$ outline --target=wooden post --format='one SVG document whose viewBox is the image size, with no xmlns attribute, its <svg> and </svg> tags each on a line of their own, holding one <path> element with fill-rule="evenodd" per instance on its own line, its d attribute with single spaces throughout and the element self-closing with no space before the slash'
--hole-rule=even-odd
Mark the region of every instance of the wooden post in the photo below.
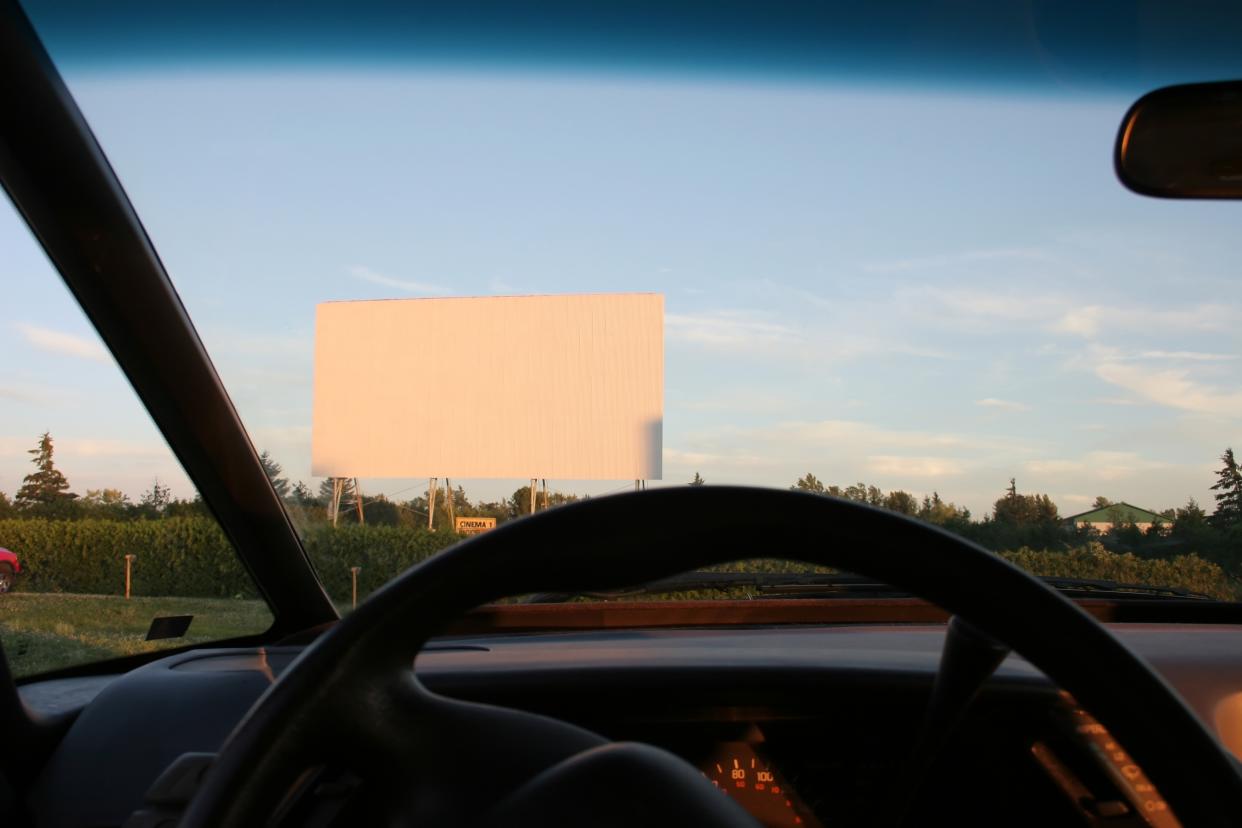
<svg viewBox="0 0 1242 828">
<path fill-rule="evenodd" d="M 438 492 L 438 478 L 433 477 L 429 478 L 428 501 L 428 527 L 429 531 L 434 531 L 434 525 L 435 503 Z"/>
<path fill-rule="evenodd" d="M 336 477 L 332 477 L 333 487 L 332 501 L 329 505 L 329 512 L 333 527 L 338 525 L 340 502 L 343 496 L 345 482 L 345 478 Z"/>
<path fill-rule="evenodd" d="M 635 483 L 635 491 L 640 491 L 641 489 L 641 480 L 636 478 Z"/>
<path fill-rule="evenodd" d="M 454 497 L 450 479 L 446 477 L 446 504 L 448 513 L 449 525 L 450 531 L 454 531 L 456 527 L 455 520 L 455 510 Z"/>
<path fill-rule="evenodd" d="M 354 478 L 355 496 L 355 503 L 360 526 L 365 523 L 363 498 L 360 486 L 359 478 Z"/>
<path fill-rule="evenodd" d="M 125 598 L 128 600 L 131 596 L 131 576 L 132 562 L 137 556 L 133 554 L 124 554 L 125 566 Z"/>
<path fill-rule="evenodd" d="M 534 514 L 536 510 L 537 478 L 530 478 L 530 514 Z"/>
<path fill-rule="evenodd" d="M 362 567 L 354 566 L 350 567 L 352 586 L 352 605 L 355 609 L 357 605 L 357 577 Z"/>
<path fill-rule="evenodd" d="M 543 507 L 545 510 L 549 508 L 549 499 L 547 483 L 546 479 L 542 479 L 543 501 Z"/>
</svg>

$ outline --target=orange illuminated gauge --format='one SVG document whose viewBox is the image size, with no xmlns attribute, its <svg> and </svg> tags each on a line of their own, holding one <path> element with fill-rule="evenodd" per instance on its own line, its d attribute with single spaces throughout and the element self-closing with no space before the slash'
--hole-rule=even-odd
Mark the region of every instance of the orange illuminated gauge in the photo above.
<svg viewBox="0 0 1242 828">
<path fill-rule="evenodd" d="M 726 795 L 732 797 L 748 812 L 767 828 L 820 828 L 820 823 L 813 816 L 786 782 L 769 763 L 759 756 L 753 746 L 746 742 L 729 742 L 719 744 L 715 752 L 702 766 L 703 774 Z"/>
<path fill-rule="evenodd" d="M 1139 766 L 1114 739 L 1105 727 L 1088 712 L 1076 706 L 1068 711 L 1075 731 L 1096 756 L 1114 782 L 1126 796 L 1142 818 L 1154 828 L 1180 828 L 1180 823 L 1158 790 Z"/>
</svg>

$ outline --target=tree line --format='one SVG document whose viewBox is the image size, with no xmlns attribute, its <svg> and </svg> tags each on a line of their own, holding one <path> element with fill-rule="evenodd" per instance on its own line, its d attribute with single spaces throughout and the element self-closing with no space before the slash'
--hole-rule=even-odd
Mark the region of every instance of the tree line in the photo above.
<svg viewBox="0 0 1242 828">
<path fill-rule="evenodd" d="M 932 523 L 992 549 L 1066 549 L 1097 539 L 1108 548 L 1153 558 L 1196 552 L 1235 571 L 1242 571 L 1242 475 L 1231 447 L 1220 456 L 1221 464 L 1212 487 L 1214 503 L 1210 514 L 1191 497 L 1185 505 L 1160 510 L 1161 518 L 1145 531 L 1132 522 L 1119 521 L 1103 534 L 1092 528 L 1068 526 L 1048 494 L 1020 492 L 1013 478 L 987 514 L 977 520 L 968 509 L 943 499 L 938 491 L 921 497 L 901 489 L 886 491 L 870 484 L 828 485 L 810 472 L 789 486 L 793 490 L 854 500 Z M 0 517 L 92 518 L 137 520 L 209 514 L 201 498 L 173 499 L 169 489 L 157 480 L 135 500 L 116 488 L 91 489 L 79 496 L 55 464 L 53 436 L 44 432 L 29 452 L 35 470 L 28 474 L 13 499 L 0 491 Z M 359 500 L 364 522 L 373 525 L 425 527 L 428 521 L 428 491 L 404 500 L 378 494 L 371 496 L 354 491 L 353 481 L 345 479 L 339 519 L 343 523 L 358 523 Z M 296 522 L 304 527 L 327 522 L 334 481 L 326 478 L 314 491 L 303 481 L 291 481 L 266 450 L 259 457 L 266 474 Z M 449 528 L 448 498 L 452 497 L 453 511 L 457 516 L 492 517 L 501 522 L 525 515 L 530 509 L 530 486 L 521 486 L 508 498 L 495 501 L 472 501 L 460 485 L 450 490 L 442 486 L 437 490 L 434 525 Z M 580 496 L 561 492 L 535 493 L 539 510 L 576 501 Z M 1104 497 L 1096 498 L 1095 509 L 1113 505 Z M 689 486 L 707 483 L 697 471 Z"/>
<path fill-rule="evenodd" d="M 55 465 L 54 440 L 50 433 L 43 433 L 29 452 L 35 470 L 27 474 L 13 499 L 0 491 L 0 519 L 15 517 L 39 517 L 53 519 L 88 519 L 135 520 L 210 515 L 209 510 L 198 495 L 191 499 L 174 498 L 169 488 L 157 479 L 135 499 L 117 488 L 88 489 L 84 494 L 75 493 L 66 477 Z M 327 508 L 333 494 L 333 478 L 324 479 L 314 491 L 303 481 L 292 481 L 266 450 L 259 458 L 267 477 L 295 519 L 302 527 L 328 521 Z M 437 487 L 435 527 L 449 527 L 448 499 L 451 495 L 456 516 L 493 517 L 500 522 L 524 515 L 530 510 L 530 485 L 518 488 L 509 498 L 496 501 L 472 501 L 460 485 L 450 491 L 446 486 Z M 388 526 L 426 526 L 428 521 L 428 492 L 404 500 L 362 493 L 361 504 L 364 523 Z M 343 478 L 339 522 L 358 523 L 359 493 L 355 491 L 353 479 Z M 552 491 L 547 493 L 537 492 L 536 505 L 539 510 L 579 500 L 578 495 Z"/>
<path fill-rule="evenodd" d="M 991 512 L 976 521 L 968 509 L 943 500 L 937 491 L 919 498 L 904 490 L 885 491 L 863 482 L 848 486 L 826 485 L 811 472 L 799 479 L 789 488 L 799 491 L 846 498 L 930 522 L 993 550 L 1031 549 L 1062 550 L 1078 547 L 1087 542 L 1098 541 L 1109 550 L 1132 553 L 1142 558 L 1164 558 L 1193 552 L 1220 564 L 1230 571 L 1242 573 L 1242 474 L 1231 447 L 1220 456 L 1221 466 L 1211 487 L 1215 506 L 1210 514 L 1191 497 L 1183 506 L 1166 508 L 1155 513 L 1160 516 L 1144 529 L 1132 520 L 1117 520 L 1104 533 L 1091 526 L 1069 525 L 1048 494 L 1019 492 L 1015 479 L 994 503 Z M 1095 499 L 1092 509 L 1105 509 L 1116 504 L 1101 495 Z"/>
</svg>

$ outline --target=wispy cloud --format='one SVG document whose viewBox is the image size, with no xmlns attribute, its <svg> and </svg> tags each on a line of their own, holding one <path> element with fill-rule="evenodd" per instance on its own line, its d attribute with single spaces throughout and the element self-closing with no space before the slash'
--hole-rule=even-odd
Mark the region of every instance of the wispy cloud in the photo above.
<svg viewBox="0 0 1242 828">
<path fill-rule="evenodd" d="M 28 343 L 44 352 L 105 363 L 110 361 L 106 349 L 97 341 L 73 334 L 48 328 L 18 322 L 15 327 Z"/>
<path fill-rule="evenodd" d="M 1212 302 L 1182 307 L 1156 307 L 1140 304 L 1084 305 L 1079 297 L 1054 293 L 1033 294 L 1029 292 L 981 287 L 948 289 L 919 284 L 898 292 L 897 298 L 910 312 L 927 317 L 930 308 L 936 311 L 931 317 L 952 328 L 994 329 L 999 325 L 1025 325 L 1034 331 L 1072 336 L 1092 340 L 1120 333 L 1207 333 L 1232 331 L 1242 322 L 1242 309 Z M 1184 350 L 1151 349 L 1147 353 L 1153 358 L 1217 360 L 1226 355 Z"/>
<path fill-rule="evenodd" d="M 355 279 L 399 290 L 413 295 L 444 295 L 450 292 L 448 288 L 440 285 L 410 280 L 394 278 L 377 272 L 363 265 L 353 265 L 348 268 L 349 274 Z"/>
<path fill-rule="evenodd" d="M 853 420 L 788 421 L 768 430 L 768 434 L 806 446 L 884 446 L 910 448 L 928 448 L 968 445 L 972 441 L 960 434 L 893 429 Z"/>
<path fill-rule="evenodd" d="M 787 320 L 788 315 L 778 321 L 773 314 L 741 309 L 708 310 L 694 313 L 667 313 L 665 319 L 665 331 L 668 341 L 685 343 L 704 349 L 730 353 L 745 352 L 769 357 L 779 355 L 822 369 L 826 363 L 875 357 L 904 356 L 926 359 L 948 359 L 951 355 L 942 350 L 907 341 L 900 333 L 889 334 L 878 330 L 869 308 L 855 307 L 845 314 L 845 304 L 839 303 L 833 308 L 843 316 L 830 324 L 820 320 L 814 325 Z M 797 292 L 801 303 L 808 301 Z"/>
<path fill-rule="evenodd" d="M 30 403 L 44 406 L 69 404 L 78 405 L 82 395 L 81 389 L 60 387 L 19 381 L 0 385 L 0 398 L 21 403 Z"/>
<path fill-rule="evenodd" d="M 25 389 L 8 386 L 0 386 L 0 399 L 4 399 L 22 402 L 35 402 L 38 398 L 38 396 Z"/>
<path fill-rule="evenodd" d="M 265 448 L 271 445 L 277 445 L 286 446 L 290 445 L 301 446 L 310 444 L 312 431 L 310 425 L 291 425 L 287 426 L 261 427 L 252 428 L 252 435 L 257 445 Z"/>
<path fill-rule="evenodd" d="M 982 407 L 1014 411 L 1026 411 L 1030 408 L 1028 405 L 1018 402 L 989 397 L 983 399 L 977 400 L 975 404 Z"/>
<path fill-rule="evenodd" d="M 666 336 L 672 341 L 679 341 L 718 350 L 732 350 L 790 345 L 799 341 L 801 336 L 795 329 L 787 325 L 771 321 L 762 316 L 748 311 L 724 310 L 690 314 L 668 313 L 665 317 Z"/>
<path fill-rule="evenodd" d="M 800 406 L 796 396 L 752 387 L 732 387 L 716 390 L 706 395 L 684 398 L 671 396 L 673 391 L 667 391 L 666 403 L 680 411 L 695 412 L 724 412 L 735 416 L 740 413 L 772 415 L 787 414 L 794 412 Z"/>
<path fill-rule="evenodd" d="M 1102 481 L 1120 480 L 1165 469 L 1168 464 L 1146 459 L 1134 452 L 1103 451 L 1091 451 L 1078 458 L 1066 459 L 1030 460 L 1023 464 L 1023 469 L 1031 474 L 1049 476 L 1070 476 Z"/>
<path fill-rule="evenodd" d="M 1140 306 L 1110 306 L 1091 305 L 1067 308 L 1051 325 L 1052 331 L 1093 338 L 1108 332 L 1126 331 L 1197 332 L 1226 331 L 1237 325 L 1242 318 L 1237 308 L 1211 303 L 1184 308 L 1156 308 Z"/>
<path fill-rule="evenodd" d="M 672 467 L 679 468 L 702 469 L 710 466 L 735 470 L 771 468 L 773 459 L 765 455 L 736 450 L 720 451 L 700 451 L 665 448 L 663 452 L 663 459 Z"/>
<path fill-rule="evenodd" d="M 308 336 L 259 332 L 244 332 L 236 329 L 225 328 L 204 330 L 204 336 L 208 343 L 212 354 L 234 354 L 252 357 L 304 358 L 309 359 L 313 357 L 314 345 L 312 338 Z"/>
<path fill-rule="evenodd" d="M 971 264 L 1004 261 L 1051 262 L 1056 260 L 1048 252 L 1036 247 L 1012 247 L 969 250 L 948 254 L 924 256 L 874 262 L 862 265 L 864 271 L 874 273 L 903 273 L 927 270 L 937 270 Z"/>
<path fill-rule="evenodd" d="M 1024 328 L 1034 331 L 1043 331 L 1072 305 L 1066 300 L 1053 295 L 1031 295 L 1027 292 L 979 287 L 944 288 L 925 284 L 917 284 L 900 288 L 893 296 L 904 317 L 926 328 L 980 334 L 990 334 Z"/>
<path fill-rule="evenodd" d="M 679 446 L 665 450 L 665 458 L 673 468 L 699 468 L 719 475 L 746 473 L 777 481 L 788 477 L 789 481 L 809 470 L 833 470 L 834 481 L 861 479 L 869 475 L 883 475 L 890 485 L 907 485 L 901 481 L 959 475 L 982 466 L 1010 463 L 1014 458 L 1031 456 L 1031 448 L 1023 443 L 1005 438 L 930 431 L 897 429 L 855 420 L 787 421 L 750 427 L 723 427 L 677 437 Z"/>
<path fill-rule="evenodd" d="M 919 456 L 873 455 L 867 459 L 867 471 L 880 475 L 908 478 L 935 478 L 960 475 L 966 471 L 967 466 L 961 459 L 948 457 Z"/>
<path fill-rule="evenodd" d="M 1242 390 L 1222 389 L 1192 379 L 1188 371 L 1177 369 L 1154 370 L 1150 367 L 1137 363 L 1104 360 L 1095 367 L 1095 373 L 1102 380 L 1130 391 L 1151 402 L 1173 408 L 1197 413 L 1236 417 L 1242 416 Z"/>
<path fill-rule="evenodd" d="M 1147 359 L 1176 360 L 1198 362 L 1211 362 L 1230 361 L 1238 359 L 1237 355 L 1186 351 L 1164 351 L 1154 350 L 1152 351 L 1143 351 L 1137 354 L 1138 358 Z"/>
</svg>

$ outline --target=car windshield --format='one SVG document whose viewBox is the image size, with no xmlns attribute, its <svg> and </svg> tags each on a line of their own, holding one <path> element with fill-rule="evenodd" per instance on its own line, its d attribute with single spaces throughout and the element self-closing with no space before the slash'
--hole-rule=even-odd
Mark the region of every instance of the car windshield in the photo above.
<svg viewBox="0 0 1242 828">
<path fill-rule="evenodd" d="M 352 48 L 301 48 L 324 31 L 294 26 L 289 41 L 237 38 L 177 20 L 157 49 L 131 9 L 92 37 L 53 8 L 31 4 L 30 15 L 160 254 L 329 593 L 344 608 L 418 561 L 473 533 L 584 498 L 656 486 L 747 484 L 846 497 L 944 526 L 1042 575 L 1168 588 L 1236 601 L 1242 480 L 1231 448 L 1242 442 L 1242 295 L 1237 290 L 1241 205 L 1140 198 L 1117 183 L 1110 154 L 1122 116 L 1136 97 L 1164 83 L 1242 75 L 1242 59 L 1179 52 L 1154 59 L 1146 47 L 1098 61 L 1060 40 L 1022 64 L 983 48 L 954 63 L 918 46 L 851 52 L 836 64 L 735 72 L 673 58 L 640 68 L 581 58 L 589 43 L 551 60 L 485 60 L 472 53 L 431 60 L 395 37 L 365 49 L 368 27 L 342 34 Z M 29 434 L 5 423 L 2 487 L 12 498 L 27 472 Z M 54 428 L 89 434 L 94 410 L 65 405 Z M 161 479 L 176 499 L 194 497 L 184 475 Z M 137 483 L 119 473 L 113 487 L 139 499 Z"/>
</svg>

